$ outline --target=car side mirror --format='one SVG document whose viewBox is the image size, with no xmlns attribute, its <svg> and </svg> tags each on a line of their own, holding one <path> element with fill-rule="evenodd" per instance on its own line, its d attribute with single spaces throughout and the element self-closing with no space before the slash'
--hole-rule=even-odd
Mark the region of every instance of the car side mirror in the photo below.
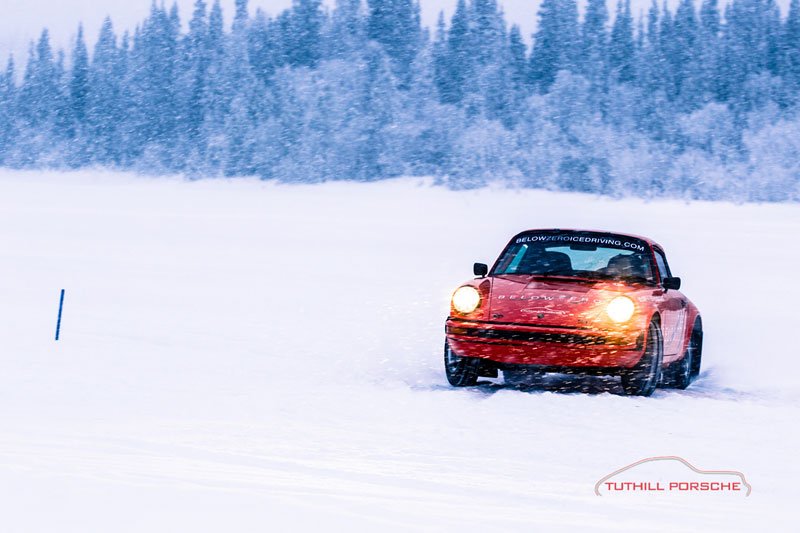
<svg viewBox="0 0 800 533">
<path fill-rule="evenodd" d="M 669 290 L 671 289 L 676 290 L 680 289 L 681 285 L 681 279 L 678 277 L 667 277 L 662 280 L 662 284 L 665 290 Z"/>
<path fill-rule="evenodd" d="M 473 268 L 473 272 L 475 276 L 480 277 L 485 277 L 488 273 L 488 265 L 481 263 L 474 263 Z"/>
</svg>

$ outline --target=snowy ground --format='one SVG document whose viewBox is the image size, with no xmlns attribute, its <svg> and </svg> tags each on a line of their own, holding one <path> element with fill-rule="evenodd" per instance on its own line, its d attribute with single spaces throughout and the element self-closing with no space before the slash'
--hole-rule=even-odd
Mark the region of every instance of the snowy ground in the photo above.
<svg viewBox="0 0 800 533">
<path fill-rule="evenodd" d="M 378 183 L 284 186 L 247 180 L 190 182 L 109 174 L 1 173 L 0 178 L 0 522 L 2 531 L 266 531 L 271 527 L 382 530 L 429 529 L 604 530 L 667 531 L 796 530 L 794 506 L 800 472 L 797 450 L 800 383 L 796 371 L 800 206 L 621 201 L 579 195 L 493 190 L 451 192 L 410 180 Z M 448 388 L 440 367 L 443 326 L 450 291 L 471 274 L 472 261 L 492 262 L 512 233 L 528 227 L 586 227 L 650 235 L 664 245 L 687 294 L 703 311 L 706 333 L 705 370 L 689 391 L 659 391 L 651 398 L 620 397 L 615 382 L 596 378 L 550 381 L 546 386 L 523 391 L 502 387 L 499 380 L 464 391 Z M 740 470 L 754 488 L 751 496 L 708 494 L 593 494 L 595 481 L 624 465 L 654 455 L 680 455 L 702 469 Z M 53 341 L 59 289 L 67 289 L 61 342 Z"/>
</svg>

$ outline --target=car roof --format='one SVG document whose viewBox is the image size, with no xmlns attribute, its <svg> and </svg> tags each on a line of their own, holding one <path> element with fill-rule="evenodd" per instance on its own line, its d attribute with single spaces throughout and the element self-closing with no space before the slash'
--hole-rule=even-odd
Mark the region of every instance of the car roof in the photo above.
<svg viewBox="0 0 800 533">
<path fill-rule="evenodd" d="M 663 250 L 663 247 L 655 241 L 647 237 L 629 233 L 612 231 L 569 228 L 535 228 L 521 231 L 513 237 L 512 240 L 524 234 L 535 232 L 566 232 L 593 233 L 603 235 L 613 235 L 634 238 L 645 242 L 651 246 L 654 246 Z"/>
</svg>

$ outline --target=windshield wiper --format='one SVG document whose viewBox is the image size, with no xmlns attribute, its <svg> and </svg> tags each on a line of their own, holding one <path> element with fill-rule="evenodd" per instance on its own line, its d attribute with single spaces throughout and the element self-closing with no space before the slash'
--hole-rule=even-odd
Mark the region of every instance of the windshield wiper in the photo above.
<svg viewBox="0 0 800 533">
<path fill-rule="evenodd" d="M 647 284 L 652 282 L 645 277 L 637 276 L 621 276 L 616 279 L 627 282 Z"/>
<path fill-rule="evenodd" d="M 592 278 L 587 276 L 579 275 L 572 275 L 556 272 L 547 272 L 541 273 L 528 274 L 529 276 L 534 277 L 548 278 L 551 279 L 555 278 L 559 280 L 580 282 L 589 281 L 596 281 L 596 278 Z"/>
</svg>

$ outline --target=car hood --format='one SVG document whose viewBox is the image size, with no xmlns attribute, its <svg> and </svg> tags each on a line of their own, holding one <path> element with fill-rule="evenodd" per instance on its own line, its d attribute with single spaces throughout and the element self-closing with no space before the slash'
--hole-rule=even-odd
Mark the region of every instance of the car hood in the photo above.
<svg viewBox="0 0 800 533">
<path fill-rule="evenodd" d="M 571 280 L 513 275 L 511 276 L 496 276 L 493 281 L 490 299 L 490 316 L 493 321 L 531 324 L 559 327 L 588 327 L 592 325 L 605 308 L 605 304 L 618 294 L 631 292 L 632 288 L 625 284 L 613 282 L 592 280 Z"/>
</svg>

